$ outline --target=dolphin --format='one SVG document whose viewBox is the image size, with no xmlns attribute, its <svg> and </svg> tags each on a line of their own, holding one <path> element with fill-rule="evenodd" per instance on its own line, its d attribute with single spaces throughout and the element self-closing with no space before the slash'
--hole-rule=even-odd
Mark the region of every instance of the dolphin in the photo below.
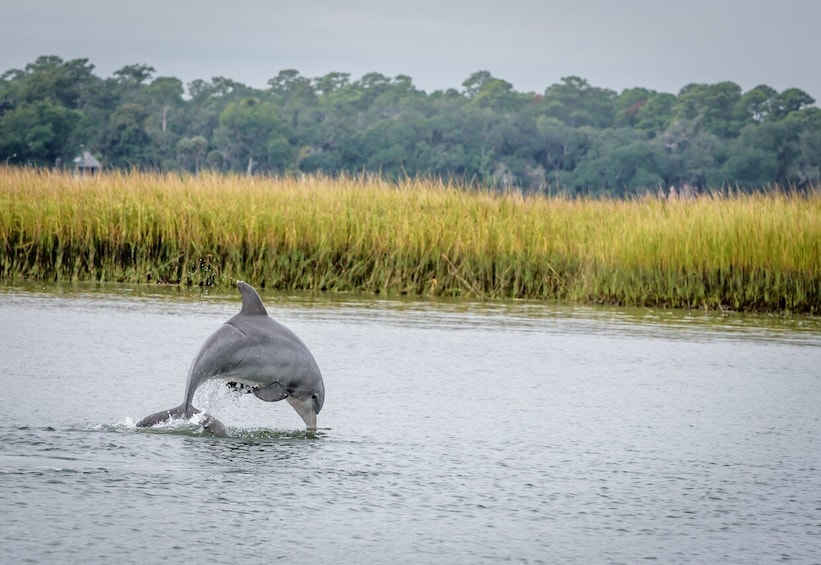
<svg viewBox="0 0 821 565">
<path fill-rule="evenodd" d="M 178 418 L 188 419 L 201 412 L 192 405 L 195 392 L 205 382 L 212 379 L 225 379 L 233 389 L 249 393 L 266 402 L 287 400 L 303 420 L 308 431 L 316 430 L 316 417 L 324 403 L 324 383 L 318 365 L 309 350 L 295 333 L 269 316 L 256 289 L 241 280 L 236 283 L 242 298 L 242 307 L 240 312 L 227 321 L 206 340 L 193 360 L 189 368 L 183 404 L 148 416 L 137 423 L 137 427 L 148 427 Z M 227 435 L 224 425 L 212 416 L 204 413 L 202 423 L 206 431 L 221 436 Z"/>
</svg>

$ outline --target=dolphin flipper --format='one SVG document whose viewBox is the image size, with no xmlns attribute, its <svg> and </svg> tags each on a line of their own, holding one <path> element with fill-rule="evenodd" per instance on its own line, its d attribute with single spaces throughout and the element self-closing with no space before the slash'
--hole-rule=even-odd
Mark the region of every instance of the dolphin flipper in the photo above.
<svg viewBox="0 0 821 565">
<path fill-rule="evenodd" d="M 276 382 L 264 387 L 258 387 L 253 389 L 253 394 L 260 399 L 267 402 L 276 402 L 285 399 L 288 395 L 287 391 L 280 383 Z"/>
</svg>

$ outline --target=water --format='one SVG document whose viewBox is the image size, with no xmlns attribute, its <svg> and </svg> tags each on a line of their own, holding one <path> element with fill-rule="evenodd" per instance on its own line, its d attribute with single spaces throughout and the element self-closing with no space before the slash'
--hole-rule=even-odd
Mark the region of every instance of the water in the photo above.
<svg viewBox="0 0 821 565">
<path fill-rule="evenodd" d="M 210 438 L 191 425 L 147 431 L 133 427 L 138 418 L 181 402 L 187 365 L 207 335 L 239 309 L 239 293 L 200 296 L 126 287 L 38 289 L 0 286 L 0 561 L 11 563 L 157 562 L 162 559 L 224 563 L 308 563 L 391 562 L 399 563 L 558 562 L 821 562 L 821 321 L 816 319 L 569 307 L 531 303 L 491 304 L 263 295 L 271 313 L 302 336 L 324 372 L 327 395 L 316 436 L 306 436 L 300 419 L 288 405 L 232 396 L 217 384 L 200 392 L 194 401 L 229 425 L 232 438 Z"/>
</svg>

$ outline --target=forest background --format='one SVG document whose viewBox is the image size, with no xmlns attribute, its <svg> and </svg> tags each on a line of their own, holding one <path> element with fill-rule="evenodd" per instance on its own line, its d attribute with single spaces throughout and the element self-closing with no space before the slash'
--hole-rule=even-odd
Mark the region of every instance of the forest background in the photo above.
<svg viewBox="0 0 821 565">
<path fill-rule="evenodd" d="M 821 111 L 808 93 L 793 87 L 780 92 L 764 84 L 745 92 L 734 82 L 685 85 L 677 95 L 636 87 L 617 92 L 589 84 L 584 78 L 571 76 L 547 87 L 543 93 L 517 92 L 510 83 L 481 70 L 471 74 L 459 88 L 427 93 L 416 88 L 410 76 L 369 73 L 356 80 L 339 71 L 315 78 L 304 77 L 296 70 L 283 70 L 268 81 L 268 89 L 255 89 L 224 77 L 192 81 L 186 87 L 175 77 L 154 77 L 155 68 L 144 64 L 126 65 L 107 78 L 98 77 L 88 59 L 64 60 L 57 56 L 42 56 L 22 69 L 10 69 L 0 76 L 0 163 L 38 167 L 71 168 L 76 157 L 88 150 L 108 169 L 196 173 L 203 170 L 270 175 L 321 173 L 328 175 L 373 173 L 389 179 L 436 177 L 466 184 L 543 193 L 618 197 L 679 188 L 698 190 L 727 187 L 750 190 L 775 184 L 800 188 L 818 186 L 821 179 Z"/>
</svg>

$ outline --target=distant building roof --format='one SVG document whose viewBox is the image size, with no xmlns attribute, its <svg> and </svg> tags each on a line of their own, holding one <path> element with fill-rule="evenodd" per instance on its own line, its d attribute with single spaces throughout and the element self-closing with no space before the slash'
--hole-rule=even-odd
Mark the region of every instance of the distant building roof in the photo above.
<svg viewBox="0 0 821 565">
<path fill-rule="evenodd" d="M 87 151 L 83 151 L 82 155 L 75 158 L 74 161 L 75 166 L 79 169 L 100 169 L 101 165 L 99 161 L 90 153 Z"/>
</svg>

